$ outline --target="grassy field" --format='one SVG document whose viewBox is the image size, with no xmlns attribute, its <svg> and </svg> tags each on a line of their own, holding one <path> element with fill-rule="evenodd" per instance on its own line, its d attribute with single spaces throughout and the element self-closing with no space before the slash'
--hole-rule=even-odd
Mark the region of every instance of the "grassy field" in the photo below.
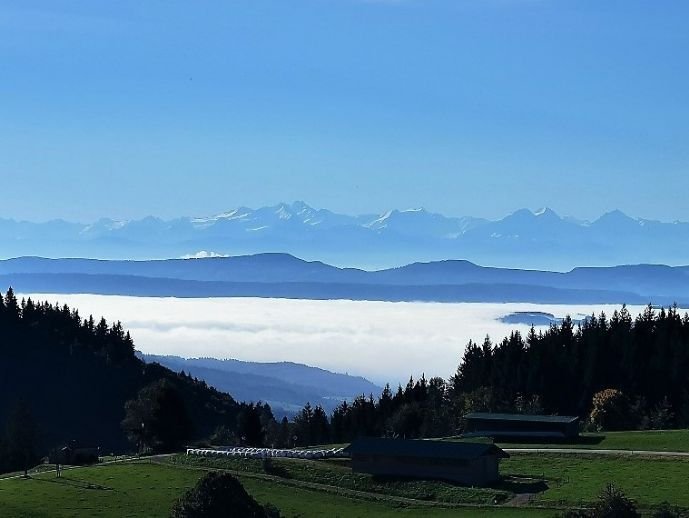
<svg viewBox="0 0 689 518">
<path fill-rule="evenodd" d="M 29 518 L 86 516 L 91 517 L 166 517 L 177 497 L 186 489 L 192 486 L 204 471 L 179 466 L 141 462 L 114 464 L 66 471 L 60 480 L 50 473 L 41 474 L 29 479 L 0 480 L 0 515 L 4 518 L 24 517 Z M 239 477 L 245 487 L 260 503 L 272 502 L 288 517 L 369 517 L 424 516 L 429 518 L 460 517 L 472 517 L 525 518 L 529 516 L 552 516 L 554 512 L 529 509 L 502 509 L 490 508 L 450 509 L 401 505 L 397 503 L 368 501 L 249 477 Z"/>
<path fill-rule="evenodd" d="M 227 469 L 237 473 L 247 489 L 260 503 L 273 503 L 288 517 L 311 517 L 322 516 L 363 517 L 424 516 L 429 518 L 450 516 L 516 518 L 531 516 L 554 517 L 556 508 L 585 505 L 592 502 L 609 481 L 619 485 L 642 509 L 650 509 L 665 501 L 689 509 L 689 458 L 647 458 L 583 453 L 579 455 L 550 453 L 514 454 L 502 463 L 501 470 L 506 480 L 492 488 L 468 488 L 442 482 L 384 479 L 352 473 L 345 461 L 312 461 L 289 459 L 274 459 L 267 474 L 262 461 L 246 459 L 217 459 L 180 456 L 134 462 L 128 461 L 66 471 L 60 480 L 53 473 L 37 472 L 29 479 L 0 479 L 0 517 L 70 517 L 74 516 L 119 517 L 141 516 L 168 517 L 173 502 L 208 469 Z M 689 451 L 689 430 L 672 432 L 626 432 L 606 434 L 603 440 L 587 441 L 574 447 L 586 448 L 673 451 Z M 511 502 L 515 494 L 533 491 L 535 495 L 529 507 L 491 507 L 486 504 Z M 553 509 L 540 509 L 533 506 L 549 507 Z"/>
<path fill-rule="evenodd" d="M 28 473 L 30 476 L 54 469 L 53 465 L 44 464 L 40 464 L 28 470 Z M 18 471 L 14 472 L 0 473 L 0 480 L 7 478 L 13 478 L 20 475 L 23 475 L 24 471 Z"/>
<path fill-rule="evenodd" d="M 689 476 L 689 459 L 645 458 L 614 456 L 599 456 L 585 453 L 581 455 L 561 454 L 516 454 L 502 463 L 501 472 L 508 478 L 494 488 L 472 489 L 436 481 L 377 480 L 367 475 L 353 474 L 349 469 L 334 462 L 320 462 L 280 459 L 273 462 L 274 471 L 285 479 L 321 483 L 344 488 L 383 494 L 401 496 L 423 500 L 453 503 L 502 503 L 510 500 L 519 493 L 536 492 L 534 503 L 549 506 L 583 506 L 594 501 L 606 484 L 611 482 L 620 487 L 643 508 L 652 508 L 665 501 L 689 509 L 689 492 L 686 487 Z M 253 473 L 264 473 L 261 462 L 247 459 L 220 459 L 177 456 L 168 460 L 173 463 L 189 466 L 222 468 Z"/>
<path fill-rule="evenodd" d="M 504 448 L 567 448 L 590 449 L 613 449 L 643 451 L 662 451 L 689 452 L 689 430 L 667 430 L 665 431 L 642 431 L 608 432 L 601 434 L 581 434 L 580 441 L 573 443 L 552 443 L 548 444 L 532 443 L 512 443 L 496 441 L 496 444 Z"/>
<path fill-rule="evenodd" d="M 451 503 L 492 504 L 504 502 L 513 495 L 505 491 L 493 489 L 464 487 L 437 481 L 423 481 L 392 479 L 379 479 L 365 474 L 353 473 L 349 467 L 340 462 L 319 462 L 291 459 L 274 459 L 272 473 L 284 479 L 313 483 L 325 484 L 346 489 L 431 501 Z M 181 455 L 168 459 L 168 462 L 185 466 L 228 469 L 253 473 L 265 473 L 260 460 L 245 459 L 196 457 Z"/>
<path fill-rule="evenodd" d="M 560 505 L 577 505 L 583 502 L 591 502 L 608 482 L 612 482 L 624 490 L 627 495 L 635 500 L 640 507 L 647 508 L 655 506 L 665 501 L 681 507 L 689 507 L 689 459 L 643 458 L 635 457 L 558 454 L 513 454 L 510 459 L 503 461 L 500 469 L 504 475 L 527 476 L 545 480 L 548 489 L 535 498 L 537 503 Z"/>
<path fill-rule="evenodd" d="M 54 473 L 46 473 L 27 479 L 0 480 L 0 516 L 52 517 L 89 516 L 99 517 L 122 516 L 140 516 L 143 509 L 152 516 L 168 516 L 173 501 L 184 491 L 195 483 L 199 475 L 193 472 L 162 467 L 157 465 L 141 463 L 137 464 L 113 464 L 65 471 L 62 478 L 56 478 Z"/>
<path fill-rule="evenodd" d="M 286 517 L 308 517 L 374 518 L 416 517 L 439 518 L 453 517 L 466 518 L 486 518 L 491 517 L 502 518 L 553 517 L 553 511 L 543 510 L 508 508 L 457 508 L 451 509 L 427 507 L 406 506 L 380 502 L 363 501 L 320 492 L 282 486 L 249 479 L 241 479 L 245 487 L 260 503 L 270 502 L 278 507 Z"/>
</svg>

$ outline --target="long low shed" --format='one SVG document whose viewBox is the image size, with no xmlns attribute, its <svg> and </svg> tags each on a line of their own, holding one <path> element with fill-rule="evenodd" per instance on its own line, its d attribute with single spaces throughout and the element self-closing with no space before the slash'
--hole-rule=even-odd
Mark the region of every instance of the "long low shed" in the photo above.
<svg viewBox="0 0 689 518">
<path fill-rule="evenodd" d="M 351 456 L 352 471 L 381 476 L 398 476 L 429 479 L 440 479 L 449 480 L 472 486 L 486 485 L 499 480 L 499 460 L 510 456 L 494 444 L 424 440 L 380 439 L 358 439 L 343 451 Z"/>
<path fill-rule="evenodd" d="M 494 413 L 476 413 L 467 414 L 465 418 L 466 424 L 464 436 L 469 437 L 482 436 L 496 438 L 502 437 L 544 439 L 573 439 L 579 436 L 579 418 L 575 416 L 533 415 Z"/>
</svg>

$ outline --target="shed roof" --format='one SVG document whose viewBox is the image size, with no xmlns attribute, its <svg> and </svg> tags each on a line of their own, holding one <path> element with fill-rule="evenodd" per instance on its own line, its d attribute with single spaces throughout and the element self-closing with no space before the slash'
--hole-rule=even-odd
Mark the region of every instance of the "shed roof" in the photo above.
<svg viewBox="0 0 689 518">
<path fill-rule="evenodd" d="M 501 458 L 509 458 L 508 454 L 500 448 L 490 443 L 456 442 L 429 440 L 416 440 L 371 438 L 357 439 L 343 451 L 350 454 L 381 455 L 408 457 L 443 458 L 469 460 L 489 455 L 495 455 Z"/>
<path fill-rule="evenodd" d="M 474 412 L 466 415 L 464 419 L 473 420 L 482 420 L 505 421 L 509 421 L 514 422 L 518 421 L 525 422 L 548 423 L 553 423 L 568 424 L 576 421 L 580 418 L 576 416 L 542 415 L 511 414 L 499 413 L 488 413 Z"/>
<path fill-rule="evenodd" d="M 565 433 L 556 431 L 551 432 L 547 431 L 524 431 L 502 430 L 483 430 L 475 432 L 470 432 L 462 434 L 462 438 L 488 437 L 495 438 L 503 437 L 512 438 L 517 438 L 521 437 L 530 438 L 555 439 L 566 439 L 567 437 Z"/>
</svg>

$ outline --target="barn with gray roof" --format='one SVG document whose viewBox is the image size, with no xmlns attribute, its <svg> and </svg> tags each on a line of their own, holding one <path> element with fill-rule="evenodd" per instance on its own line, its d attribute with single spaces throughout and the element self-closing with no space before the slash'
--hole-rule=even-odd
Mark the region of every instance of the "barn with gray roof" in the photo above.
<svg viewBox="0 0 689 518">
<path fill-rule="evenodd" d="M 343 451 L 351 456 L 351 465 L 354 472 L 366 473 L 378 476 L 396 476 L 429 479 L 439 479 L 448 480 L 471 486 L 487 485 L 499 480 L 499 461 L 510 456 L 496 445 L 484 443 L 452 442 L 429 440 L 379 439 L 368 438 L 355 441 Z"/>
<path fill-rule="evenodd" d="M 475 437 L 482 436 L 496 438 L 552 439 L 557 440 L 576 439 L 579 433 L 579 418 L 575 416 L 507 414 L 499 413 L 480 413 L 470 413 L 465 416 L 465 437 Z"/>
</svg>

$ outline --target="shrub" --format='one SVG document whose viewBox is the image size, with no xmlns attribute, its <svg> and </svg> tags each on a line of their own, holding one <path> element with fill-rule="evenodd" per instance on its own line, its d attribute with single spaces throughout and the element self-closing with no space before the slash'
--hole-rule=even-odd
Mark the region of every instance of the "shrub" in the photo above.
<svg viewBox="0 0 689 518">
<path fill-rule="evenodd" d="M 669 503 L 664 502 L 651 514 L 652 518 L 685 518 L 689 517 L 689 513 L 685 512 L 680 509 L 676 507 L 672 507 Z"/>
<path fill-rule="evenodd" d="M 576 509 L 565 511 L 560 518 L 636 518 L 640 517 L 634 502 L 625 496 L 621 490 L 610 483 L 606 487 L 599 496 L 595 505 L 592 509 Z M 676 515 L 658 515 L 658 518 L 675 518 Z"/>
<path fill-rule="evenodd" d="M 605 389 L 593 395 L 592 408 L 589 419 L 590 423 L 596 430 L 601 431 L 621 430 L 629 428 L 631 423 L 630 412 L 630 406 L 626 397 L 621 391 L 614 389 Z"/>
<path fill-rule="evenodd" d="M 592 516 L 595 518 L 636 518 L 640 516 L 633 501 L 626 497 L 622 490 L 618 488 L 610 482 L 599 496 L 596 505 L 594 506 Z"/>
<path fill-rule="evenodd" d="M 191 489 L 177 501 L 172 510 L 171 518 L 226 518 L 230 516 L 237 518 L 262 518 L 279 516 L 279 512 L 271 505 L 269 509 L 265 509 L 248 494 L 238 480 L 230 474 L 224 473 L 210 472 L 200 479 L 195 487 Z"/>
</svg>

